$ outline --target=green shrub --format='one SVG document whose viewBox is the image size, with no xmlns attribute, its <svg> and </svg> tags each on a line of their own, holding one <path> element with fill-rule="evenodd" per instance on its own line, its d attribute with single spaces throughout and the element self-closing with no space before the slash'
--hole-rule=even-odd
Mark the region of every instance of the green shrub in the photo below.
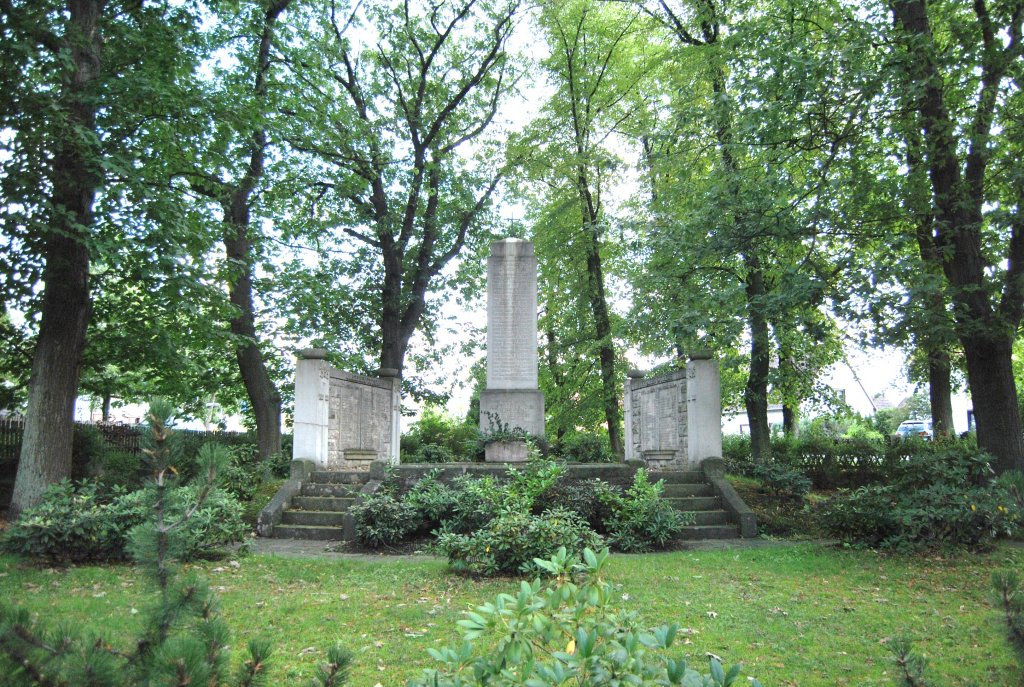
<svg viewBox="0 0 1024 687">
<path fill-rule="evenodd" d="M 120 560 L 126 557 L 125 548 L 129 532 L 144 520 L 148 512 L 146 505 L 133 500 L 132 495 L 115 486 L 108 495 L 104 495 L 95 482 L 87 481 L 76 483 L 65 480 L 47 487 L 39 504 L 26 510 L 4 533 L 0 543 L 6 551 L 55 563 L 76 563 L 98 561 Z"/>
<path fill-rule="evenodd" d="M 722 435 L 722 456 L 730 473 L 748 475 L 749 468 L 752 464 L 750 439 L 749 435 Z"/>
<path fill-rule="evenodd" d="M 428 405 L 419 418 L 401 438 L 401 455 L 410 457 L 402 462 L 427 462 L 431 463 L 472 461 L 477 459 L 477 448 L 480 438 L 480 431 L 476 426 L 456 419 L 443 410 Z"/>
<path fill-rule="evenodd" d="M 355 519 L 357 540 L 364 545 L 372 547 L 395 546 L 405 541 L 419 529 L 420 519 L 416 509 L 397 496 L 384 489 L 370 496 L 350 509 Z"/>
<path fill-rule="evenodd" d="M 587 521 L 590 527 L 600 534 L 607 534 L 605 524 L 611 515 L 613 505 L 617 502 L 616 498 L 622 495 L 621 487 L 611 485 L 599 479 L 573 480 L 562 478 L 536 498 L 532 512 L 538 513 L 560 506 L 577 513 Z"/>
<path fill-rule="evenodd" d="M 910 550 L 947 546 L 986 549 L 999 537 L 1013 534 L 1021 526 L 1022 514 L 1009 492 L 993 480 L 988 457 L 982 453 L 952 449 L 914 458 L 894 469 L 894 480 L 891 484 L 867 486 L 836 496 L 827 503 L 823 513 L 823 522 L 829 533 L 850 545 L 885 549 Z"/>
<path fill-rule="evenodd" d="M 585 548 L 600 548 L 604 545 L 601 537 L 591 530 L 576 512 L 555 508 L 538 516 L 522 510 L 503 510 L 483 528 L 469 534 L 442 532 L 437 541 L 437 548 L 447 557 L 453 570 L 476 575 L 491 576 L 506 574 L 531 574 L 536 572 L 535 558 L 550 558 L 561 546 L 571 552 L 574 557 L 579 556 Z"/>
<path fill-rule="evenodd" d="M 440 526 L 445 518 L 452 513 L 459 497 L 458 492 L 439 480 L 441 470 L 433 470 L 413 485 L 403 497 L 404 501 L 416 511 L 419 522 L 418 531 L 428 532 Z"/>
<path fill-rule="evenodd" d="M 474 478 L 463 474 L 452 481 L 451 488 L 457 496 L 449 515 L 442 521 L 445 531 L 453 533 L 470 533 L 483 527 L 497 516 L 502 497 L 501 491 L 502 487 L 492 477 Z"/>
<path fill-rule="evenodd" d="M 417 463 L 447 463 L 456 462 L 456 455 L 446 446 L 434 444 L 427 444 L 419 447 L 408 462 Z"/>
<path fill-rule="evenodd" d="M 638 469 L 633 484 L 621 495 L 607 493 L 603 496 L 608 500 L 611 512 L 604 524 L 609 543 L 615 549 L 625 552 L 642 552 L 665 548 L 682 530 L 685 525 L 692 523 L 692 517 L 677 510 L 661 498 L 663 482 L 649 483 L 646 469 Z"/>
<path fill-rule="evenodd" d="M 146 471 L 141 456 L 135 453 L 117 450 L 110 450 L 103 456 L 99 470 L 98 478 L 101 484 L 107 487 L 119 486 L 131 490 L 141 488 Z"/>
<path fill-rule="evenodd" d="M 552 579 L 543 587 L 540 581 L 522 582 L 516 595 L 501 594 L 492 602 L 478 607 L 459 622 L 465 640 L 461 646 L 427 650 L 443 667 L 425 670 L 421 679 L 409 682 L 412 687 L 451 687 L 472 685 L 545 687 L 559 685 L 670 685 L 724 687 L 738 683 L 740 666 L 725 670 L 717 658 L 710 658 L 709 674 L 702 675 L 688 667 L 681 655 L 667 656 L 680 632 L 676 624 L 649 629 L 636 613 L 617 608 L 615 602 L 622 596 L 602 577 L 608 554 L 585 549 L 581 561 L 562 547 L 546 560 L 538 559 L 533 563 Z M 750 687 L 760 687 L 760 683 L 751 677 Z M 473 643 L 484 640 L 478 649 Z"/>
<path fill-rule="evenodd" d="M 242 520 L 248 528 L 255 529 L 259 514 L 263 508 L 267 505 L 281 487 L 285 480 L 277 478 L 263 480 L 250 500 L 242 503 L 243 510 L 242 515 Z"/>
<path fill-rule="evenodd" d="M 778 463 L 770 463 L 762 465 L 756 465 L 753 470 L 753 476 L 760 481 L 766 490 L 777 498 L 798 502 L 802 502 L 807 493 L 812 489 L 812 481 L 798 469 Z"/>
<path fill-rule="evenodd" d="M 611 452 L 607 438 L 595 433 L 579 432 L 570 435 L 559 441 L 555 448 L 554 454 L 561 459 L 569 462 L 584 463 L 611 463 L 617 461 L 617 457 Z"/>
<path fill-rule="evenodd" d="M 98 473 L 110 448 L 99 429 L 94 425 L 75 423 L 73 428 L 71 477 L 72 481 L 85 479 Z"/>
</svg>

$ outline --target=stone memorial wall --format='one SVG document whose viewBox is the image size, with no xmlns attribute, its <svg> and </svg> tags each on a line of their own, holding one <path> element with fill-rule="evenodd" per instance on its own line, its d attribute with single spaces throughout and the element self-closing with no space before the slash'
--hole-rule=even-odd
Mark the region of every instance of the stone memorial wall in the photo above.
<svg viewBox="0 0 1024 687">
<path fill-rule="evenodd" d="M 697 469 L 703 459 L 721 456 L 721 400 L 718 364 L 708 356 L 693 356 L 685 369 L 647 379 L 640 372 L 631 372 L 625 384 L 626 459 L 643 461 L 653 468 Z"/>
<path fill-rule="evenodd" d="M 327 362 L 323 351 L 308 349 L 300 353 L 296 371 L 293 458 L 311 460 L 324 470 L 368 470 L 371 462 L 380 458 L 396 464 L 399 459 L 400 435 L 400 379 L 384 370 L 377 378 L 339 371 Z"/>
</svg>

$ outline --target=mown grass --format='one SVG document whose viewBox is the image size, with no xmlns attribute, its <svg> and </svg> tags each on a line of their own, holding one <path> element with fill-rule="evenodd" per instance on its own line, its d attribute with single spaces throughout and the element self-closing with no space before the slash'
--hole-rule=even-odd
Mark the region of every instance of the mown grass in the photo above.
<svg viewBox="0 0 1024 687">
<path fill-rule="evenodd" d="M 766 685 L 890 685 L 894 665 L 885 644 L 892 637 L 906 633 L 929 659 L 930 673 L 940 684 L 1018 684 L 1019 671 L 1005 637 L 1001 614 L 989 602 L 989 577 L 995 569 L 1024 566 L 1024 550 L 1007 546 L 982 556 L 890 558 L 868 552 L 827 549 L 810 543 L 775 548 L 679 552 L 667 554 L 613 556 L 609 576 L 621 586 L 622 606 L 639 612 L 650 625 L 676 621 L 689 631 L 681 651 L 702 665 L 706 651 L 722 656 L 727 663 L 740 662 Z M 352 686 L 400 685 L 432 663 L 426 648 L 460 641 L 455 623 L 463 611 L 517 585 L 513 580 L 481 581 L 452 576 L 440 559 L 304 560 L 254 555 L 238 559 L 238 568 L 225 561 L 198 564 L 221 598 L 222 610 L 239 648 L 252 636 L 269 636 L 275 643 L 271 684 L 291 684 L 310 676 L 328 646 L 338 641 L 356 654 Z M 96 630 L 114 638 L 132 636 L 147 600 L 147 585 L 139 573 L 129 566 L 83 567 L 61 570 L 37 568 L 9 556 L 0 558 L 0 599 L 21 605 L 51 622 L 61 621 Z"/>
</svg>

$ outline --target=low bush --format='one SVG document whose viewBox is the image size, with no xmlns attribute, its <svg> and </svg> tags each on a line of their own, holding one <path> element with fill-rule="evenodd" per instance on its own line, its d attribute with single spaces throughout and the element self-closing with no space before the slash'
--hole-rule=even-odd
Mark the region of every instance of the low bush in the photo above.
<svg viewBox="0 0 1024 687">
<path fill-rule="evenodd" d="M 459 499 L 458 492 L 449 486 L 440 481 L 440 470 L 434 470 L 427 474 L 408 490 L 404 497 L 404 501 L 415 510 L 418 516 L 419 524 L 417 528 L 419 532 L 429 532 L 441 525 L 443 520 L 452 513 Z"/>
<path fill-rule="evenodd" d="M 457 459 L 455 455 L 447 446 L 432 444 L 426 444 L 419 447 L 408 462 L 417 463 L 447 463 L 456 462 Z"/>
<path fill-rule="evenodd" d="M 603 528 L 607 533 L 609 544 L 617 550 L 625 552 L 642 552 L 666 548 L 669 543 L 678 536 L 684 526 L 692 523 L 692 518 L 677 510 L 661 498 L 663 482 L 650 483 L 645 469 L 639 469 L 636 473 L 633 484 L 621 495 L 606 492 L 603 496 L 610 511 Z"/>
<path fill-rule="evenodd" d="M 474 425 L 458 420 L 442 410 L 427 406 L 419 418 L 401 438 L 401 452 L 403 462 L 416 463 L 436 463 L 473 461 L 478 459 L 477 450 L 480 439 L 480 430 Z"/>
<path fill-rule="evenodd" d="M 546 510 L 561 506 L 577 513 L 587 521 L 590 527 L 600 534 L 607 535 L 607 530 L 605 524 L 612 514 L 614 505 L 620 502 L 615 498 L 622 496 L 622 487 L 611 485 L 599 479 L 577 480 L 561 479 L 537 497 L 532 511 L 538 514 Z"/>
<path fill-rule="evenodd" d="M 778 499 L 801 503 L 806 495 L 812 489 L 812 480 L 797 468 L 777 463 L 754 466 L 753 477 L 759 480 L 766 490 Z"/>
<path fill-rule="evenodd" d="M 371 547 L 385 547 L 396 546 L 409 538 L 419 528 L 420 518 L 415 508 L 397 496 L 387 491 L 382 491 L 368 497 L 362 502 L 352 506 L 351 511 L 356 521 L 356 536 L 361 544 Z"/>
<path fill-rule="evenodd" d="M 563 546 L 575 557 L 580 556 L 585 548 L 600 548 L 604 545 L 601 537 L 591 530 L 585 521 L 576 512 L 556 508 L 537 515 L 519 510 L 503 510 L 483 528 L 468 534 L 442 532 L 437 541 L 437 549 L 448 557 L 449 563 L 454 570 L 475 575 L 488 576 L 507 574 L 536 573 L 535 558 L 549 558 Z"/>
<path fill-rule="evenodd" d="M 47 487 L 39 504 L 26 510 L 3 534 L 0 545 L 6 551 L 52 563 L 75 563 L 120 560 L 126 557 L 126 543 L 130 531 L 144 520 L 148 512 L 147 506 L 120 487 L 115 487 L 105 495 L 96 482 L 86 481 L 75 483 L 65 480 Z"/>
<path fill-rule="evenodd" d="M 445 531 L 453 533 L 469 533 L 480 529 L 497 516 L 502 497 L 502 487 L 492 477 L 476 478 L 468 476 L 461 476 L 452 481 L 451 488 L 458 496 L 448 516 L 443 521 Z"/>
<path fill-rule="evenodd" d="M 998 537 L 1012 535 L 1021 526 L 1022 512 L 1007 489 L 994 480 L 987 456 L 979 451 L 948 450 L 914 458 L 895 468 L 892 484 L 865 486 L 849 492 L 840 493 L 828 502 L 823 513 L 823 523 L 829 533 L 850 545 L 893 550 L 912 550 L 947 546 L 974 549 L 988 549 Z"/>
<path fill-rule="evenodd" d="M 570 435 L 557 442 L 553 452 L 556 457 L 567 462 L 584 463 L 611 463 L 617 461 L 617 457 L 610 449 L 607 438 L 595 433 L 580 432 Z"/>
<path fill-rule="evenodd" d="M 255 529 L 259 514 L 263 508 L 267 505 L 281 487 L 285 480 L 278 478 L 271 478 L 261 482 L 250 500 L 242 503 L 242 520 L 248 528 Z"/>
<path fill-rule="evenodd" d="M 676 624 L 651 628 L 644 625 L 638 615 L 615 606 L 620 594 L 602 576 L 609 552 L 595 553 L 590 549 L 583 550 L 582 560 L 563 547 L 548 557 L 533 562 L 551 580 L 543 586 L 540 581 L 522 582 L 516 595 L 501 594 L 492 602 L 478 607 L 459 622 L 464 638 L 462 645 L 428 650 L 442 668 L 425 670 L 421 679 L 409 682 L 412 687 L 450 687 L 473 685 L 543 687 L 568 684 L 591 685 L 670 685 L 724 687 L 739 683 L 740 665 L 725 670 L 716 656 L 709 659 L 709 674 L 702 675 L 688 666 L 683 657 L 666 655 L 681 632 Z M 757 679 L 749 678 L 750 687 L 761 687 Z M 482 647 L 474 644 L 483 638 Z"/>
<path fill-rule="evenodd" d="M 131 490 L 137 489 L 142 486 L 146 472 L 141 456 L 135 453 L 117 450 L 110 450 L 104 454 L 98 468 L 99 472 L 98 479 L 105 487 L 119 486 Z"/>
</svg>

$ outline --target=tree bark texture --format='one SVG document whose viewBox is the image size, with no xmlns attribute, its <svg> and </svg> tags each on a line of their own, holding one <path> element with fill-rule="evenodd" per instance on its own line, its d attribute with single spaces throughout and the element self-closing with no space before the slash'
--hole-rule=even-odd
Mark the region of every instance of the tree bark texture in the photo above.
<svg viewBox="0 0 1024 687">
<path fill-rule="evenodd" d="M 768 421 L 768 382 L 770 370 L 771 341 L 768 322 L 763 312 L 763 301 L 765 294 L 764 279 L 759 260 L 753 253 L 744 255 L 744 261 L 746 265 L 746 285 L 745 290 L 751 339 L 750 369 L 744 392 L 744 399 L 750 428 L 752 459 L 756 463 L 769 461 L 771 456 L 770 429 Z"/>
<path fill-rule="evenodd" d="M 25 509 L 37 504 L 48 485 L 70 476 L 73 438 L 73 416 L 80 371 L 80 360 L 90 313 L 88 232 L 93 222 L 93 204 L 101 179 L 95 152 L 89 143 L 94 137 L 98 104 L 93 88 L 101 69 L 102 47 L 100 24 L 104 0 L 69 0 L 64 45 L 71 55 L 61 88 L 60 104 L 63 108 L 68 132 L 58 137 L 52 164 L 52 228 L 44 243 L 44 290 L 39 334 L 34 354 L 25 426 L 18 469 L 8 516 L 15 520 Z"/>
<path fill-rule="evenodd" d="M 1024 440 L 1011 364 L 1012 346 L 1024 309 L 1024 229 L 1019 221 L 1013 224 L 1007 247 L 1007 268 L 998 303 L 989 293 L 986 276 L 987 263 L 982 248 L 986 171 L 992 153 L 990 142 L 999 90 L 1010 64 L 1024 53 L 1021 43 L 1021 14 L 1016 13 L 1008 30 L 1010 41 L 1004 44 L 984 2 L 975 2 L 973 6 L 983 41 L 980 69 L 980 89 L 975 102 L 972 122 L 965 132 L 967 153 L 961 153 L 962 143 L 957 137 L 957 127 L 947 105 L 943 74 L 939 70 L 926 0 L 890 0 L 894 20 L 907 52 L 906 77 L 912 86 L 928 153 L 927 162 L 934 199 L 936 242 L 953 298 L 957 334 L 965 353 L 969 386 L 974 406 L 979 446 L 996 457 L 996 470 L 1024 469 Z"/>
</svg>

